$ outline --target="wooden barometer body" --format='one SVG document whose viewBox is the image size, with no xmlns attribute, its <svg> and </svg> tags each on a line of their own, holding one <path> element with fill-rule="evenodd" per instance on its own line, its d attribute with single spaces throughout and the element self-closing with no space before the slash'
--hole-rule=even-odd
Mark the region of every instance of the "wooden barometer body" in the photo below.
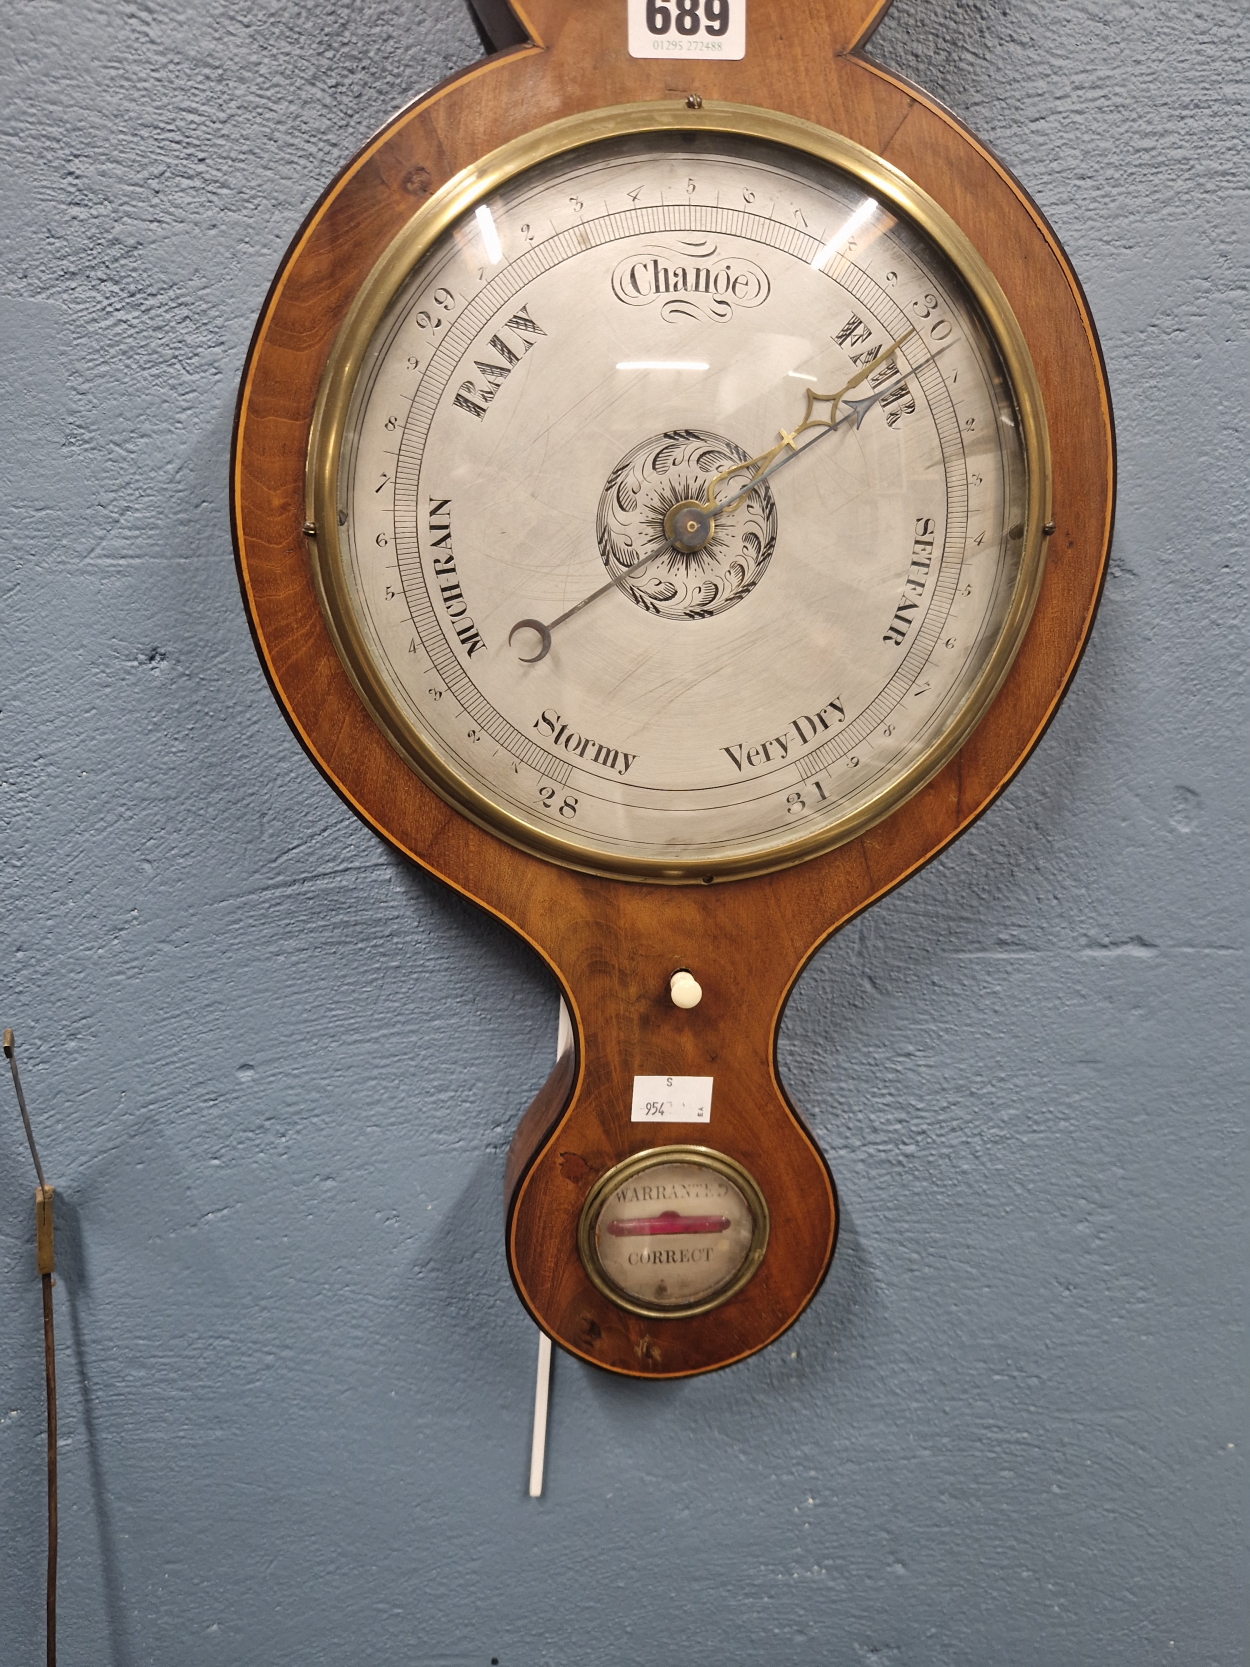
<svg viewBox="0 0 1250 1667">
<path fill-rule="evenodd" d="M 238 569 L 258 648 L 286 715 L 317 765 L 358 814 L 395 847 L 518 930 L 555 971 L 576 1039 L 520 1122 L 506 1164 L 508 1267 L 530 1314 L 562 1347 L 607 1370 L 656 1379 L 712 1370 L 766 1347 L 802 1313 L 830 1267 L 839 1219 L 832 1175 L 775 1073 L 776 1029 L 797 972 L 830 933 L 933 857 L 991 802 L 1036 744 L 1076 668 L 1099 594 L 1111 529 L 1115 453 L 1104 371 L 1083 294 L 1053 233 L 1012 177 L 945 111 L 856 52 L 887 7 L 871 0 L 679 0 L 499 0 L 496 23 L 519 41 L 433 90 L 385 126 L 327 190 L 290 249 L 258 320 L 239 399 L 231 482 Z M 740 58 L 688 46 L 700 30 L 716 41 L 745 19 Z M 648 27 L 658 56 L 632 56 Z"/>
</svg>

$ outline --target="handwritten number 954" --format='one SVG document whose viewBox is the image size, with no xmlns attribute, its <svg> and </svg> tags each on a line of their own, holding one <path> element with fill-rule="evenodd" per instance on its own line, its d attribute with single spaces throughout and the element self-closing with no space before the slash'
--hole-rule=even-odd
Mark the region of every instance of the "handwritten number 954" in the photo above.
<svg viewBox="0 0 1250 1667">
<path fill-rule="evenodd" d="M 729 29 L 731 0 L 701 0 L 677 0 L 666 4 L 658 0 L 646 0 L 646 22 L 648 31 L 653 35 L 666 36 L 675 25 L 677 35 L 688 37 L 696 36 L 703 30 L 708 36 L 717 37 L 725 35 Z"/>
</svg>

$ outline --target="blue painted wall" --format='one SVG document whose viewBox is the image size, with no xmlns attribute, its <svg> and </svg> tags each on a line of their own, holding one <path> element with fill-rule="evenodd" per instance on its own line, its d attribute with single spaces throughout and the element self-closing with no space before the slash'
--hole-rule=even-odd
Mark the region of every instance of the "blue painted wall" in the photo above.
<svg viewBox="0 0 1250 1667">
<path fill-rule="evenodd" d="M 2 678 L 0 1021 L 17 1027 L 29 1098 L 59 1200 L 63 1662 L 104 1666 L 673 1663 L 685 1666 L 1237 1663 L 1243 1658 L 1246 987 L 1244 615 L 1248 20 L 1241 0 L 899 0 L 873 50 L 949 102 L 1028 184 L 1075 258 L 1102 332 L 1117 408 L 1123 481 L 1111 577 L 1087 658 L 1058 721 L 1007 796 L 954 850 L 826 947 L 802 980 L 783 1029 L 782 1070 L 833 1160 L 846 1212 L 838 1259 L 819 1300 L 782 1344 L 733 1371 L 684 1385 L 633 1386 L 557 1361 L 547 1497 L 524 1498 L 535 1335 L 507 1283 L 497 1206 L 504 1148 L 554 1049 L 555 993 L 542 967 L 510 934 L 385 851 L 315 774 L 272 701 L 249 640 L 230 556 L 225 470 L 236 381 L 256 311 L 291 234 L 331 173 L 394 108 L 480 51 L 460 0 L 9 1 L 0 74 Z M 0 1662 L 42 1661 L 42 1386 L 28 1160 L 7 1088 L 0 1082 Z"/>
</svg>

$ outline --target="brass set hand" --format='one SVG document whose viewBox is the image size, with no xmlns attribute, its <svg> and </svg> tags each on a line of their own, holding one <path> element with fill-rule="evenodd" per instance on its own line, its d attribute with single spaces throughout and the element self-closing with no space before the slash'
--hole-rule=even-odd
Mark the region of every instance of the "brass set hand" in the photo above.
<svg viewBox="0 0 1250 1667">
<path fill-rule="evenodd" d="M 796 454 L 801 448 L 795 444 L 799 436 L 814 428 L 832 429 L 841 426 L 837 409 L 845 396 L 881 367 L 916 332 L 913 326 L 891 344 L 885 351 L 868 362 L 841 388 L 831 395 L 820 394 L 810 389 L 806 390 L 807 409 L 804 419 L 790 434 L 781 429 L 779 442 L 768 450 L 717 474 L 710 481 L 700 506 L 709 514 L 728 514 L 742 502 L 771 469 L 771 465 L 787 449 Z M 728 503 L 718 504 L 715 499 L 716 486 L 745 471 L 751 471 L 748 481 Z M 857 415 L 856 427 L 860 425 L 866 412 L 889 389 L 883 388 L 868 401 L 847 403 L 864 407 Z M 816 406 L 826 403 L 830 406 L 828 417 L 818 418 L 814 415 Z"/>
</svg>

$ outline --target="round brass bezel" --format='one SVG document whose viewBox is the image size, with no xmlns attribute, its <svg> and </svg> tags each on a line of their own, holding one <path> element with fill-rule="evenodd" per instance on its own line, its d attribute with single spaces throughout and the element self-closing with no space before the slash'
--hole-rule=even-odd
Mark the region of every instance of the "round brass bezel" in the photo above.
<svg viewBox="0 0 1250 1667">
<path fill-rule="evenodd" d="M 985 261 L 953 219 L 920 187 L 882 158 L 841 136 L 793 116 L 747 106 L 710 102 L 695 110 L 665 102 L 619 105 L 562 119 L 503 145 L 444 184 L 397 234 L 360 288 L 336 336 L 320 384 L 308 445 L 304 490 L 314 586 L 338 657 L 375 723 L 404 762 L 439 796 L 485 830 L 532 854 L 583 872 L 639 882 L 682 884 L 748 877 L 793 866 L 852 840 L 896 810 L 950 761 L 988 710 L 1021 646 L 1041 585 L 1045 562 L 1045 532 L 1051 511 L 1050 447 L 1042 395 L 1025 339 L 1009 303 Z M 349 404 L 372 338 L 397 292 L 425 253 L 450 226 L 515 175 L 555 156 L 607 139 L 662 130 L 716 133 L 764 139 L 823 160 L 860 180 L 870 193 L 913 222 L 948 259 L 971 294 L 1000 356 L 1016 402 L 1028 490 L 1021 563 L 1009 609 L 992 653 L 951 724 L 906 772 L 851 815 L 799 839 L 781 841 L 770 850 L 685 862 L 623 856 L 563 837 L 496 804 L 452 769 L 402 712 L 377 674 L 351 606 L 339 543 L 336 484 Z"/>
<path fill-rule="evenodd" d="M 577 1239 L 580 1258 L 591 1282 L 612 1304 L 640 1316 L 659 1319 L 687 1318 L 708 1312 L 729 1300 L 749 1282 L 762 1262 L 769 1241 L 770 1221 L 767 1204 L 757 1182 L 739 1162 L 713 1149 L 692 1145 L 671 1145 L 634 1154 L 602 1175 L 588 1195 L 579 1218 Z M 753 1234 L 746 1258 L 734 1277 L 710 1296 L 696 1303 L 663 1307 L 640 1303 L 621 1290 L 604 1271 L 598 1257 L 594 1231 L 597 1214 L 610 1191 L 649 1169 L 672 1163 L 684 1163 L 714 1170 L 729 1179 L 745 1197 L 752 1216 Z"/>
</svg>

